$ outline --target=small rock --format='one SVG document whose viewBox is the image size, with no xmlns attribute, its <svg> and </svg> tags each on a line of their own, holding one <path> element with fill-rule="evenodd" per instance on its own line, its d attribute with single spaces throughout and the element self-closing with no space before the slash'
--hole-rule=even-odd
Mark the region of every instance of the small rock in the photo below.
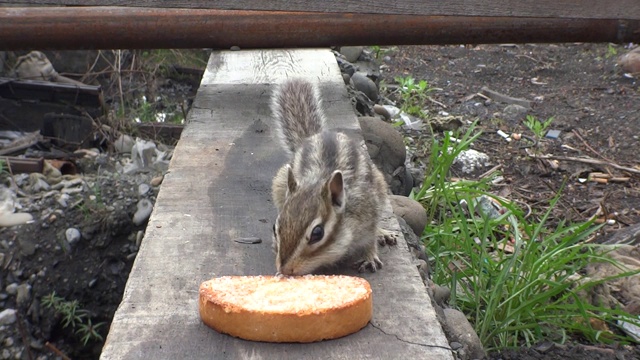
<svg viewBox="0 0 640 360">
<path fill-rule="evenodd" d="M 138 189 L 138 193 L 140 196 L 144 196 L 145 195 L 149 192 L 150 188 L 150 186 L 146 184 L 142 183 L 143 184 L 139 184 Z"/>
<path fill-rule="evenodd" d="M 38 193 L 43 191 L 47 191 L 52 187 L 44 180 L 44 175 L 37 173 L 32 173 L 30 176 L 30 183 L 29 187 L 30 187 L 32 193 Z"/>
<path fill-rule="evenodd" d="M 141 139 L 137 139 L 131 150 L 131 156 L 132 164 L 135 168 L 127 170 L 131 173 L 138 169 L 144 169 L 150 167 L 153 163 L 153 158 L 156 153 L 157 148 L 154 142 Z"/>
<path fill-rule="evenodd" d="M 549 341 L 544 341 L 534 346 L 534 349 L 539 352 L 544 354 L 545 353 L 552 349 L 555 346 L 553 342 Z"/>
<path fill-rule="evenodd" d="M 20 285 L 17 290 L 16 301 L 18 307 L 25 307 L 30 303 L 31 299 L 31 287 L 30 285 L 25 283 Z"/>
<path fill-rule="evenodd" d="M 42 172 L 46 178 L 48 184 L 56 184 L 60 182 L 62 178 L 62 174 L 61 174 L 60 170 L 53 166 L 50 162 L 46 161 L 45 161 L 43 166 L 43 170 Z"/>
<path fill-rule="evenodd" d="M 406 149 L 403 138 L 399 131 L 390 124 L 376 117 L 359 117 L 358 119 L 367 148 L 369 155 L 374 163 L 383 174 L 391 189 L 392 193 L 397 194 L 405 195 L 407 188 L 411 189 L 413 186 L 413 179 L 408 187 L 407 185 L 408 180 L 406 176 L 407 172 L 403 169 L 406 157 Z"/>
<path fill-rule="evenodd" d="M 11 355 L 11 352 L 7 349 L 3 349 L 2 354 L 1 352 L 2 358 L 3 360 L 8 359 L 10 359 Z"/>
<path fill-rule="evenodd" d="M 57 202 L 61 207 L 66 208 L 68 205 L 68 200 L 70 199 L 70 195 L 69 194 L 65 194 L 63 193 L 57 198 Z"/>
<path fill-rule="evenodd" d="M 444 286 L 440 286 L 440 285 L 434 283 L 433 292 L 434 300 L 438 305 L 442 306 L 446 303 L 447 303 L 450 297 L 451 292 L 449 288 Z"/>
<path fill-rule="evenodd" d="M 417 259 L 417 267 L 422 279 L 424 280 L 429 278 L 429 273 L 430 273 L 428 264 L 425 260 L 421 259 Z"/>
<path fill-rule="evenodd" d="M 140 230 L 136 233 L 135 244 L 137 249 L 138 248 L 139 249 L 144 236 L 144 231 Z"/>
<path fill-rule="evenodd" d="M 0 325 L 9 325 L 15 323 L 17 319 L 16 313 L 16 309 L 6 309 L 1 312 L 0 313 Z"/>
<path fill-rule="evenodd" d="M 80 240 L 81 236 L 81 234 L 79 230 L 75 228 L 68 228 L 65 232 L 65 236 L 68 243 L 72 245 L 73 244 Z"/>
<path fill-rule="evenodd" d="M 356 67 L 358 71 L 366 75 L 370 79 L 377 85 L 381 76 L 380 67 L 373 59 L 364 59 L 353 63 L 355 67 Z"/>
<path fill-rule="evenodd" d="M 19 237 L 18 236 L 17 242 L 20 249 L 21 253 L 27 256 L 30 256 L 34 254 L 36 250 L 37 240 L 39 240 L 35 237 L 23 236 Z"/>
<path fill-rule="evenodd" d="M 351 76 L 350 75 L 346 73 L 342 73 L 342 77 L 345 84 L 345 85 L 349 85 L 350 83 Z"/>
<path fill-rule="evenodd" d="M 366 74 L 359 72 L 355 72 L 351 78 L 353 82 L 355 88 L 365 94 L 368 98 L 374 102 L 378 100 L 378 89 L 374 81 L 367 77 Z"/>
<path fill-rule="evenodd" d="M 150 200 L 146 199 L 141 199 L 137 204 L 137 210 L 133 217 L 133 223 L 138 226 L 143 224 L 144 222 L 148 220 L 150 216 L 153 209 L 153 205 Z"/>
<path fill-rule="evenodd" d="M 412 229 L 417 236 L 421 236 L 428 221 L 426 211 L 420 203 L 407 197 L 395 195 L 391 195 L 390 199 L 394 214 L 403 218 Z"/>
<path fill-rule="evenodd" d="M 25 224 L 33 220 L 33 216 L 28 213 L 4 213 L 0 212 L 0 227 L 8 227 Z"/>
<path fill-rule="evenodd" d="M 134 141 L 132 137 L 128 135 L 121 134 L 119 138 L 114 142 L 114 147 L 117 152 L 122 153 L 130 153 L 133 146 L 135 142 Z"/>
<path fill-rule="evenodd" d="M 640 47 L 636 47 L 636 48 L 625 54 L 619 57 L 619 58 L 616 64 L 622 68 L 623 72 L 627 73 L 636 74 L 640 73 Z"/>
<path fill-rule="evenodd" d="M 337 56 L 336 59 L 340 68 L 341 73 L 349 76 L 349 78 L 356 72 L 356 68 L 352 63 L 345 60 L 344 58 Z"/>
<path fill-rule="evenodd" d="M 375 113 L 382 116 L 385 120 L 386 121 L 390 121 L 391 119 L 391 115 L 388 109 L 382 105 L 376 104 L 373 106 L 373 109 Z"/>
<path fill-rule="evenodd" d="M 525 119 L 526 114 L 528 113 L 528 109 L 523 106 L 515 104 L 510 104 L 504 108 L 503 112 L 503 116 L 505 120 L 515 123 Z"/>
<path fill-rule="evenodd" d="M 357 61 L 362 53 L 364 48 L 361 46 L 344 46 L 342 47 L 341 47 L 339 52 L 344 56 L 347 61 L 352 62 L 352 63 Z"/>
<path fill-rule="evenodd" d="M 454 341 L 450 343 L 450 345 L 451 349 L 455 351 L 456 350 L 460 349 L 463 345 L 461 343 Z"/>
<path fill-rule="evenodd" d="M 158 176 L 151 179 L 150 184 L 151 186 L 155 187 L 159 186 L 162 182 L 164 177 L 162 176 Z"/>
<path fill-rule="evenodd" d="M 15 283 L 12 283 L 6 286 L 5 290 L 9 295 L 16 295 L 19 284 Z"/>
<path fill-rule="evenodd" d="M 37 350 L 41 350 L 44 348 L 44 344 L 39 340 L 35 340 L 35 339 L 30 341 L 30 347 Z"/>
<path fill-rule="evenodd" d="M 453 342 L 457 342 L 461 343 L 463 348 L 466 348 L 471 359 L 480 359 L 485 357 L 485 352 L 478 336 L 464 314 L 456 309 L 447 308 L 443 310 L 445 318 L 445 322 L 444 327 L 449 339 Z"/>
<path fill-rule="evenodd" d="M 489 165 L 489 157 L 487 154 L 471 149 L 461 151 L 459 155 L 454 159 L 454 164 L 460 164 L 462 172 L 466 174 L 470 174 L 477 169 L 480 169 L 488 165 Z"/>
</svg>

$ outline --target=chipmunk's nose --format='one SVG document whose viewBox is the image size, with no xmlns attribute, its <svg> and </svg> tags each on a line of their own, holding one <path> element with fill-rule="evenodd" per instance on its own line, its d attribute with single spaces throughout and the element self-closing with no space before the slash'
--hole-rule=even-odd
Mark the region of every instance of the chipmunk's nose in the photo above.
<svg viewBox="0 0 640 360">
<path fill-rule="evenodd" d="M 286 266 L 281 266 L 277 273 L 279 273 L 286 276 L 290 276 L 295 275 L 295 273 L 292 266 L 288 265 L 284 265 Z"/>
</svg>

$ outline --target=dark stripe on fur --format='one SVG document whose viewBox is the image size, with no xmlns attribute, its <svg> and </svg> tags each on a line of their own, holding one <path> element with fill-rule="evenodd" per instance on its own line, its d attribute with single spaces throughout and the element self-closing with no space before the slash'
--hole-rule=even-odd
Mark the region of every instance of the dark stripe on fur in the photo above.
<svg viewBox="0 0 640 360">
<path fill-rule="evenodd" d="M 338 146 L 339 146 L 336 133 L 330 131 L 326 131 L 321 133 L 322 145 L 322 159 L 326 169 L 332 171 L 336 169 L 338 165 Z"/>
</svg>

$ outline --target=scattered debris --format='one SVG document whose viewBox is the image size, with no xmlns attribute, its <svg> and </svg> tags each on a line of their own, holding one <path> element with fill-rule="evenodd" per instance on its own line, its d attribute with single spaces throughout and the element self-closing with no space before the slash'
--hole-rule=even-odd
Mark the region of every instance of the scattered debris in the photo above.
<svg viewBox="0 0 640 360">
<path fill-rule="evenodd" d="M 483 95 L 495 101 L 501 102 L 509 104 L 516 104 L 524 107 L 530 110 L 531 106 L 531 101 L 526 100 L 512 97 L 499 93 L 490 89 L 486 87 L 482 87 L 482 88 L 479 94 Z"/>
<path fill-rule="evenodd" d="M 233 241 L 238 243 L 245 244 L 258 244 L 262 243 L 262 239 L 255 237 L 249 237 L 245 238 L 239 238 L 233 239 Z"/>
<path fill-rule="evenodd" d="M 501 130 L 497 130 L 497 134 L 499 135 L 503 138 L 508 142 L 511 142 L 512 140 L 509 135 L 504 132 Z"/>
<path fill-rule="evenodd" d="M 559 130 L 550 130 L 546 133 L 545 137 L 551 139 L 556 139 L 560 137 L 561 131 Z"/>
<path fill-rule="evenodd" d="M 640 175 L 640 168 L 634 168 L 623 166 L 610 162 L 595 159 L 587 157 L 583 158 L 571 157 L 567 156 L 545 155 L 537 155 L 530 152 L 529 151 L 528 155 L 534 158 L 543 159 L 550 159 L 579 162 L 598 165 L 603 165 L 610 166 L 617 169 Z"/>
<path fill-rule="evenodd" d="M 14 73 L 17 78 L 23 80 L 41 80 L 69 84 L 78 86 L 82 86 L 86 85 L 81 82 L 59 75 L 45 54 L 39 51 L 32 51 L 27 54 L 19 57 L 13 70 Z"/>
</svg>

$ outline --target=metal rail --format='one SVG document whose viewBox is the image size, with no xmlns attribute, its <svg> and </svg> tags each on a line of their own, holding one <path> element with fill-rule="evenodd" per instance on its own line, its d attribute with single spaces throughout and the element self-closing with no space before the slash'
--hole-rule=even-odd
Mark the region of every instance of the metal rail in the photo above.
<svg viewBox="0 0 640 360">
<path fill-rule="evenodd" d="M 338 45 L 403 45 L 436 44 L 516 43 L 583 42 L 640 42 L 640 20 L 545 18 L 523 17 L 448 16 L 330 13 L 314 12 L 251 11 L 227 10 L 114 7 L 1 7 L 0 12 L 0 50 L 55 49 L 174 48 L 228 48 L 235 46 L 244 48 L 324 47 Z"/>
</svg>

